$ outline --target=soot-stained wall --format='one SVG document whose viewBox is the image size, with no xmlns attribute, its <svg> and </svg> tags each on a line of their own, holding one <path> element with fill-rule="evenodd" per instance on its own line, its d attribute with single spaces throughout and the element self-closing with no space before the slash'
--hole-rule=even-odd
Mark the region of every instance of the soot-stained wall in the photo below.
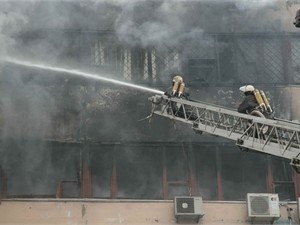
<svg viewBox="0 0 300 225">
<path fill-rule="evenodd" d="M 293 31 L 294 8 L 284 1 L 226 1 L 222 3 L 217 1 L 89 1 L 82 2 L 61 1 L 0 1 L 0 58 L 10 57 L 34 63 L 79 70 L 157 89 L 163 91 L 169 86 L 174 73 L 182 73 L 191 92 L 191 98 L 235 109 L 241 100 L 238 88 L 247 82 L 253 83 L 266 91 L 278 116 L 287 119 L 299 119 L 288 106 L 293 105 L 292 98 L 283 98 L 285 89 L 276 84 L 295 84 L 300 81 L 296 66 L 300 64 L 298 55 L 294 53 L 286 65 L 283 59 L 289 59 L 281 50 L 282 40 L 274 34 Z M 232 145 L 224 147 L 225 140 L 207 135 L 198 136 L 186 125 L 157 117 L 141 121 L 151 112 L 151 105 L 148 99 L 153 93 L 64 73 L 13 64 L 3 60 L 0 65 L 0 114 L 1 166 L 8 179 L 9 194 L 44 195 L 55 196 L 57 184 L 62 180 L 77 181 L 81 179 L 81 154 L 86 152 L 81 143 L 123 143 L 130 142 L 139 143 L 133 147 L 126 145 L 91 146 L 91 159 L 93 196 L 109 198 L 111 194 L 112 165 L 118 165 L 117 181 L 119 189 L 116 198 L 162 198 L 161 185 L 163 161 L 163 151 L 168 152 L 165 161 L 171 180 L 175 181 L 185 179 L 186 163 L 182 142 L 196 155 L 194 162 L 200 193 L 207 199 L 215 199 L 221 194 L 217 192 L 217 167 L 221 167 L 224 184 L 224 199 L 241 200 L 246 191 L 267 191 L 260 171 L 265 171 L 265 158 L 261 156 L 245 157 Z M 171 186 L 167 198 L 180 194 L 189 194 L 187 188 Z M 291 171 L 282 170 L 278 173 L 282 180 L 291 179 Z M 68 196 L 79 197 L 78 185 L 75 181 L 74 194 L 64 193 Z M 289 38 L 292 48 L 297 51 L 297 37 Z M 244 184 L 242 192 L 231 192 L 237 184 Z M 215 164 L 219 156 L 225 162 L 220 165 Z M 44 140 L 61 141 L 56 145 L 50 144 Z M 79 142 L 79 145 L 65 145 L 65 142 Z M 152 142 L 158 144 L 142 146 L 143 142 Z M 168 142 L 174 142 L 175 146 L 163 146 Z M 215 144 L 205 147 L 204 142 Z M 254 187 L 250 186 L 255 181 L 259 184 Z M 217 32 L 220 36 L 206 34 Z M 267 38 L 258 34 L 268 34 Z M 234 159 L 240 163 L 233 164 Z M 291 77 L 286 76 L 291 71 Z"/>
</svg>

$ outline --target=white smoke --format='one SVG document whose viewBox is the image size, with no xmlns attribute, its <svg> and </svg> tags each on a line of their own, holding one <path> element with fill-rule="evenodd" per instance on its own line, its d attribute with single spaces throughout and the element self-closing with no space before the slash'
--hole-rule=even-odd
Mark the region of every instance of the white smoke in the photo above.
<svg viewBox="0 0 300 225">
<path fill-rule="evenodd" d="M 87 1 L 33 1 L 0 1 L 0 55 L 8 54 L 26 57 L 30 59 L 37 59 L 54 65 L 58 62 L 62 65 L 72 62 L 78 66 L 80 60 L 89 57 L 90 46 L 84 44 L 91 40 L 82 38 L 80 32 L 69 33 L 65 31 L 82 30 L 86 32 L 99 31 L 106 31 L 115 32 L 121 44 L 125 45 L 148 47 L 154 46 L 161 51 L 161 46 L 173 47 L 180 43 L 189 43 L 182 50 L 182 54 L 190 54 L 196 46 L 203 45 L 212 50 L 213 40 L 199 43 L 204 33 L 209 32 L 281 32 L 295 29 L 292 23 L 294 18 L 293 9 L 282 0 L 259 0 L 191 1 L 175 1 L 159 0 L 147 1 L 128 1 L 124 0 L 114 1 L 99 1 L 95 0 Z M 42 112 L 40 108 L 35 108 L 33 103 L 29 102 L 30 110 L 34 112 Z M 40 96 L 49 96 L 47 92 L 40 89 Z M 34 90 L 25 87 L 32 84 L 24 84 L 24 91 Z M 85 51 L 86 55 L 81 56 Z M 203 48 L 202 53 L 207 48 Z M 47 119 L 42 116 L 40 118 Z"/>
<path fill-rule="evenodd" d="M 11 5 L 6 3 L 0 2 L 0 51 L 0 55 L 6 55 L 10 49 L 14 48 L 16 41 L 13 37 L 19 33 L 22 29 L 22 28 L 27 22 L 27 16 L 22 13 L 17 12 L 19 11 L 15 11 L 11 10 Z"/>
<path fill-rule="evenodd" d="M 178 1 L 172 2 L 168 1 L 154 1 L 149 3 L 141 2 L 122 4 L 122 12 L 118 17 L 115 24 L 115 29 L 120 40 L 132 45 L 153 46 L 159 46 L 162 44 L 174 45 L 184 38 L 196 32 L 194 30 L 202 32 L 201 28 L 197 26 L 191 27 L 186 26 L 188 11 L 188 1 Z"/>
<path fill-rule="evenodd" d="M 250 10 L 263 8 L 269 6 L 273 6 L 271 5 L 277 4 L 275 3 L 279 1 L 277 0 L 237 0 L 239 1 L 235 1 L 236 7 L 240 10 Z"/>
<path fill-rule="evenodd" d="M 18 35 L 29 31 L 42 30 L 79 30 L 108 30 L 115 31 L 121 41 L 130 45 L 155 46 L 166 44 L 172 46 L 183 40 L 192 40 L 204 32 L 264 32 L 275 31 L 279 32 L 294 31 L 293 21 L 295 11 L 293 5 L 288 5 L 286 0 L 217 0 L 213 1 L 203 0 L 177 0 L 173 1 L 161 0 L 144 1 L 140 0 L 117 0 L 113 1 L 103 0 L 71 1 L 28 0 L 24 1 L 0 1 L 0 53 L 12 52 L 15 46 L 19 52 L 31 52 L 30 57 L 35 54 L 48 60 L 58 57 L 66 44 L 62 35 L 59 49 L 43 37 L 35 41 L 35 45 L 16 45 Z"/>
<path fill-rule="evenodd" d="M 0 55 L 9 55 L 26 56 L 30 59 L 37 59 L 48 63 L 60 61 L 61 66 L 70 60 L 70 52 L 74 47 L 75 57 L 78 66 L 80 55 L 84 52 L 89 52 L 89 46 L 85 45 L 85 39 L 76 39 L 81 30 L 85 32 L 114 31 L 123 45 L 148 47 L 165 45 L 173 46 L 184 40 L 188 43 L 195 42 L 188 46 L 196 46 L 204 32 L 275 32 L 296 31 L 292 23 L 295 15 L 294 8 L 287 6 L 285 0 L 173 0 L 88 0 L 84 1 L 60 0 L 35 0 L 6 1 L 0 1 Z M 1 130 L 3 138 L 16 137 L 22 137 L 24 134 L 34 138 L 44 137 L 51 126 L 52 119 L 64 105 L 69 104 L 72 111 L 78 102 L 73 103 L 69 97 L 66 102 L 57 102 L 55 97 L 68 94 L 63 82 L 55 87 L 56 95 L 43 88 L 30 78 L 28 82 L 23 79 L 24 72 L 20 68 L 12 78 L 12 70 L 1 71 L 1 84 L 6 77 L 6 89 L 1 86 L 1 97 L 0 101 L 1 111 Z M 101 118 L 97 113 L 98 124 L 96 132 L 103 132 L 101 138 L 108 139 L 114 135 L 117 140 L 132 138 L 139 130 L 135 130 L 130 126 L 136 118 L 128 118 L 125 125 L 130 132 L 121 134 L 124 124 L 123 118 L 105 112 Z M 35 153 L 44 147 L 35 147 L 31 154 L 27 154 L 26 149 L 30 149 L 32 145 L 24 146 L 20 141 L 20 146 L 25 149 L 24 154 L 27 158 L 24 168 L 31 164 L 28 173 L 38 169 L 39 159 L 44 157 Z M 193 136 L 188 132 L 181 133 L 182 140 L 187 140 Z M 158 129 L 157 135 L 165 141 L 162 130 Z M 105 92 L 107 89 L 101 87 L 103 95 L 115 96 Z M 64 31 L 72 31 L 73 36 L 67 36 Z M 123 107 L 129 108 L 128 102 L 123 101 Z M 100 101 L 97 105 L 103 106 L 106 101 Z M 84 51 L 76 49 L 80 44 Z M 69 43 L 70 39 L 74 37 L 74 42 Z M 61 120 L 56 120 L 59 126 Z M 48 171 L 52 171 L 50 164 Z M 84 97 L 83 102 L 88 103 Z M 65 131 L 61 131 L 63 137 Z M 12 155 L 9 151 L 7 156 Z M 208 46 L 209 42 L 203 44 Z M 61 157 L 65 161 L 66 157 Z M 187 52 L 185 48 L 183 52 Z"/>
</svg>

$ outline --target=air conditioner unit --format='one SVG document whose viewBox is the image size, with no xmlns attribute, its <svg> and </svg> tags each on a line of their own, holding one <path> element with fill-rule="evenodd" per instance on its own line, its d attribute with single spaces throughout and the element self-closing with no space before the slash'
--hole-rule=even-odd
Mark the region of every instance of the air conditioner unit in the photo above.
<svg viewBox="0 0 300 225">
<path fill-rule="evenodd" d="M 280 210 L 279 199 L 278 194 L 258 193 L 248 193 L 247 196 L 247 201 L 248 215 L 252 220 L 253 222 L 254 218 L 257 222 L 259 220 L 266 221 L 270 221 L 274 222 L 274 220 L 279 218 L 280 216 Z"/>
<path fill-rule="evenodd" d="M 174 201 L 175 205 L 175 214 L 176 222 L 179 223 L 198 223 L 200 218 L 204 216 L 203 204 L 202 197 L 198 196 L 193 197 L 189 196 L 181 196 L 179 197 L 175 197 Z"/>
</svg>

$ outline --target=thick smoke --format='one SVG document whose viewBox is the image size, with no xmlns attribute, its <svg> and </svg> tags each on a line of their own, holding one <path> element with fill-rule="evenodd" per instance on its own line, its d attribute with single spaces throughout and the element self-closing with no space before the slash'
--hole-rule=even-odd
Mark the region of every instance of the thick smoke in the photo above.
<svg viewBox="0 0 300 225">
<path fill-rule="evenodd" d="M 139 44 L 143 46 L 160 45 L 166 44 L 172 46 L 183 40 L 191 41 L 195 41 L 198 35 L 204 32 L 247 32 L 294 31 L 294 27 L 292 23 L 294 17 L 293 10 L 285 1 L 278 1 L 272 0 L 260 1 L 242 0 L 240 1 L 150 1 L 146 3 L 138 1 L 135 4 L 125 3 L 121 5 L 122 11 L 116 20 L 115 27 L 117 33 L 120 39 L 133 45 Z"/>
<path fill-rule="evenodd" d="M 6 55 L 10 49 L 14 48 L 16 41 L 14 38 L 14 35 L 18 34 L 26 23 L 28 19 L 27 15 L 24 12 L 22 7 L 21 11 L 17 10 L 19 9 L 11 10 L 11 4 L 10 4 L 6 2 L 0 2 L 1 7 L 0 12 L 0 54 L 2 55 Z"/>
<path fill-rule="evenodd" d="M 295 14 L 294 6 L 282 0 L 270 0 L 258 1 L 254 0 L 210 1 L 201 0 L 190 1 L 85 1 L 30 1 L 0 1 L 0 44 L 2 54 L 16 50 L 18 55 L 22 54 L 38 59 L 42 59 L 53 62 L 62 55 L 68 45 L 64 35 L 60 37 L 60 42 L 51 42 L 51 36 L 57 36 L 59 30 L 108 30 L 115 31 L 121 42 L 135 46 L 140 45 L 145 47 L 149 46 L 174 45 L 183 40 L 192 41 L 204 32 L 258 32 L 281 31 L 294 31 L 293 21 Z M 40 35 L 33 44 L 23 43 L 17 43 L 20 32 L 37 31 L 43 31 L 48 30 L 47 37 Z"/>
<path fill-rule="evenodd" d="M 199 43 L 200 38 L 204 33 L 241 32 L 281 32 L 294 31 L 293 21 L 296 9 L 282 0 L 252 0 L 212 1 L 208 0 L 180 1 L 163 0 L 143 1 L 120 0 L 110 1 L 45 1 L 0 1 L 0 56 L 4 57 L 8 55 L 30 61 L 45 62 L 49 64 L 79 68 L 90 67 L 90 39 L 96 39 L 98 30 L 116 34 L 117 40 L 124 46 L 145 48 L 155 46 L 160 51 L 164 51 L 164 47 L 171 48 L 182 42 L 189 43 L 188 47 L 182 50 L 183 54 L 188 54 L 192 47 L 198 45 L 209 46 L 213 43 L 212 39 Z M 17 165 L 29 174 L 38 170 L 45 161 L 41 149 L 45 149 L 44 145 L 24 144 L 23 138 L 43 138 L 48 136 L 51 129 L 55 131 L 52 137 L 68 139 L 97 138 L 120 140 L 130 140 L 133 136 L 142 141 L 150 137 L 140 135 L 140 130 L 132 126 L 134 122 L 146 115 L 139 112 L 128 118 L 122 109 L 129 108 L 133 111 L 138 105 L 144 107 L 145 103 L 137 102 L 133 99 L 126 98 L 126 91 L 117 93 L 108 87 L 96 86 L 90 90 L 82 85 L 85 81 L 73 81 L 61 78 L 57 81 L 53 74 L 42 71 L 30 71 L 24 72 L 24 68 L 15 68 L 2 62 L 0 69 L 1 87 L 0 91 L 1 135 L 3 139 L 14 138 L 17 143 L 17 147 L 5 142 L 2 147 L 6 150 L 2 152 L 2 164 L 7 170 Z M 184 140 L 189 140 L 191 135 L 179 128 L 177 134 Z M 158 126 L 156 134 L 163 140 L 173 140 L 177 141 L 176 137 L 164 139 L 163 132 Z M 15 149 L 15 152 L 24 150 L 21 158 L 17 158 L 17 154 L 10 154 L 9 149 Z M 93 128 L 85 127 L 91 122 L 86 116 L 96 120 Z M 50 161 L 46 166 L 48 171 L 54 171 Z M 22 165 L 10 158 L 24 160 Z M 56 170 L 48 176 L 56 176 L 60 172 Z M 44 190 L 48 184 L 44 183 L 40 188 Z M 37 178 L 33 178 L 26 181 L 30 183 Z M 84 32 L 88 33 L 89 37 L 84 36 Z M 135 98 L 140 94 L 134 92 Z M 7 159 L 10 163 L 3 163 Z M 116 110 L 116 104 L 120 110 Z"/>
</svg>

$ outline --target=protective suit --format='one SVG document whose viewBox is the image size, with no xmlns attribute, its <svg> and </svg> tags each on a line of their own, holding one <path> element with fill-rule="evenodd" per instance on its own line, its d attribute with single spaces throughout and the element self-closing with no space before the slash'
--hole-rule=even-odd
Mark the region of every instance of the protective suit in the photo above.
<svg viewBox="0 0 300 225">
<path fill-rule="evenodd" d="M 185 87 L 185 84 L 182 77 L 178 75 L 177 75 L 173 77 L 172 86 L 167 89 L 164 94 L 168 96 L 169 97 L 175 97 L 190 100 L 190 98 L 189 89 Z M 177 104 L 176 102 L 172 102 L 170 111 L 173 113 L 169 112 L 172 114 L 179 117 L 184 118 L 185 118 L 185 114 L 189 120 L 196 120 L 197 116 L 197 115 L 192 112 L 192 108 L 188 105 L 184 105 L 184 109 L 182 104 Z"/>
<path fill-rule="evenodd" d="M 254 93 L 255 88 L 251 85 L 248 85 L 240 87 L 240 91 L 241 91 L 244 93 L 245 97 L 243 101 L 238 107 L 237 111 L 240 113 L 250 114 L 253 110 L 259 106 L 258 104 L 255 96 Z"/>
</svg>

